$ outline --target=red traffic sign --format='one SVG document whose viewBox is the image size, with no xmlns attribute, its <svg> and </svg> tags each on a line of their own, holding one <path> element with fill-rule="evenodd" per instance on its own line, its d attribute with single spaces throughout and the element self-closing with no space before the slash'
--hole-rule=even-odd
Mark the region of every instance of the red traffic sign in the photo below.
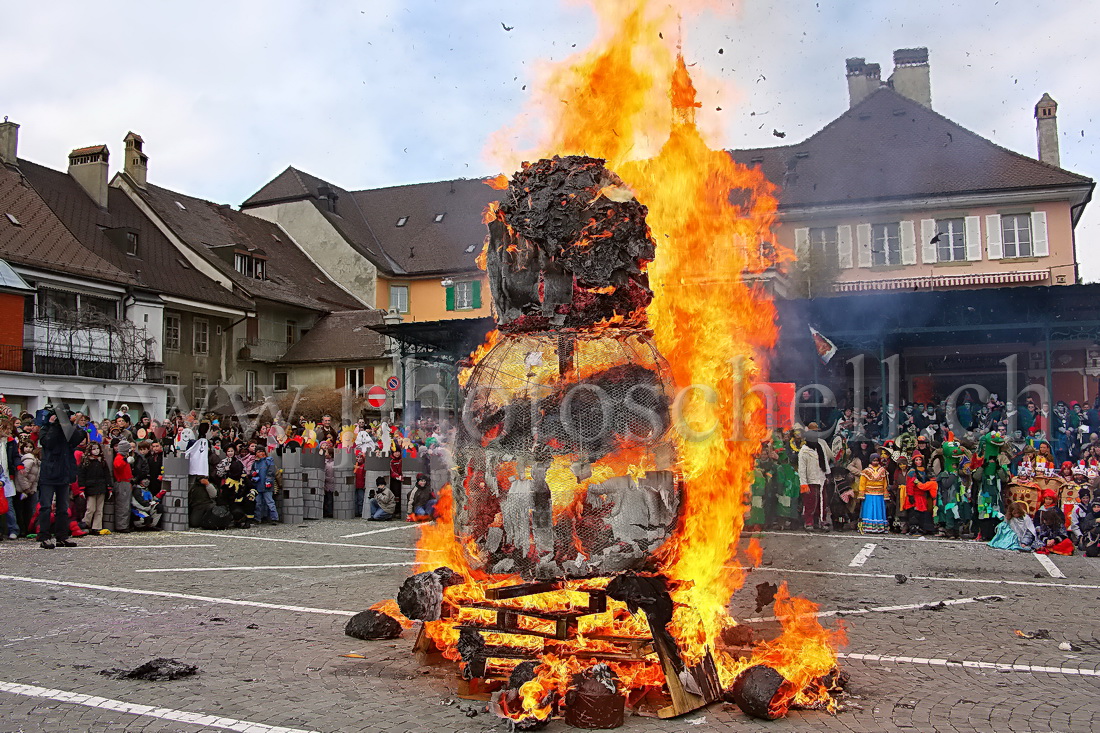
<svg viewBox="0 0 1100 733">
<path fill-rule="evenodd" d="M 396 376 L 392 376 L 387 379 L 386 388 L 390 391 L 397 391 L 400 385 L 400 381 Z"/>
<path fill-rule="evenodd" d="M 367 392 L 367 401 L 374 407 L 381 407 L 385 404 L 387 397 L 385 390 L 381 387 L 377 385 L 373 385 Z"/>
</svg>

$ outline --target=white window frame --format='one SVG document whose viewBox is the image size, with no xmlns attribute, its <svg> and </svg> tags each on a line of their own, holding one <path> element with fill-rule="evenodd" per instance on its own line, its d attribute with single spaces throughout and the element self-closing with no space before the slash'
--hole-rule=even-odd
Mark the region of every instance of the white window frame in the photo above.
<svg viewBox="0 0 1100 733">
<path fill-rule="evenodd" d="M 356 394 L 365 389 L 365 368 L 360 367 L 345 368 L 345 385 L 351 393 Z"/>
<path fill-rule="evenodd" d="M 1034 238 L 1032 228 L 1032 219 L 1030 213 L 1019 213 L 1015 214 L 1001 214 L 1003 259 L 1026 258 L 1035 257 L 1034 250 Z M 1022 230 L 1027 232 L 1027 252 L 1021 254 L 1019 244 L 1019 235 Z M 1018 226 L 1018 222 L 1024 222 L 1023 230 Z M 1010 246 L 1014 249 L 1014 254 L 1009 252 Z M 1012 235 L 1011 246 L 1009 239 L 1010 231 Z M 1010 221 L 1013 225 L 1009 227 Z"/>
<path fill-rule="evenodd" d="M 210 351 L 210 334 L 209 321 L 205 319 L 197 318 L 193 319 L 192 336 L 193 355 L 209 355 Z"/>
<path fill-rule="evenodd" d="M 254 370 L 245 370 L 245 381 L 244 385 L 245 393 L 245 398 L 250 401 L 254 401 L 257 389 L 257 372 Z"/>
<path fill-rule="evenodd" d="M 166 410 L 170 411 L 178 406 L 179 402 L 179 396 L 180 376 L 178 372 L 169 372 L 167 371 L 163 373 L 163 383 L 167 388 Z"/>
<path fill-rule="evenodd" d="M 900 222 L 886 222 L 871 225 L 871 254 L 873 267 L 890 267 L 902 265 L 902 247 L 900 227 Z M 883 261 L 878 261 L 880 253 Z M 894 247 L 890 248 L 893 242 Z"/>
<path fill-rule="evenodd" d="M 409 312 L 409 284 L 401 285 L 389 284 L 389 308 L 398 312 L 404 314 Z"/>
<path fill-rule="evenodd" d="M 195 371 L 192 375 L 192 407 L 197 407 L 202 406 L 209 392 L 209 382 L 206 374 Z"/>
<path fill-rule="evenodd" d="M 967 261 L 966 238 L 966 223 L 964 217 L 953 217 L 949 218 L 936 220 L 936 231 L 940 238 L 936 245 L 937 262 L 958 262 Z"/>
<path fill-rule="evenodd" d="M 473 308 L 473 281 L 460 281 L 455 283 L 454 288 L 454 304 L 455 310 L 469 310 Z"/>
<path fill-rule="evenodd" d="M 178 353 L 181 347 L 182 319 L 181 315 L 177 313 L 165 313 L 164 328 L 164 348 L 166 350 Z M 173 338 L 173 330 L 174 332 L 174 341 Z"/>
</svg>

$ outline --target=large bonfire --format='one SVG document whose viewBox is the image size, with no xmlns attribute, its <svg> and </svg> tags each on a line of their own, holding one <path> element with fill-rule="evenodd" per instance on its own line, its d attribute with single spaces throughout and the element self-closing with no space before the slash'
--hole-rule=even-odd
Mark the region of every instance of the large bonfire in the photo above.
<svg viewBox="0 0 1100 733">
<path fill-rule="evenodd" d="M 778 673 L 776 697 L 766 701 L 765 717 L 782 714 L 789 706 L 830 707 L 827 678 L 834 669 L 842 633 L 821 628 L 812 603 L 779 590 L 774 607 L 784 629 L 777 638 L 751 645 L 728 612 L 729 599 L 746 579 L 738 553 L 755 453 L 767 435 L 759 397 L 750 389 L 766 375 L 766 356 L 777 338 L 773 303 L 751 280 L 783 255 L 773 243 L 777 190 L 759 171 L 736 164 L 724 150 L 710 147 L 696 123 L 697 92 L 676 41 L 677 11 L 656 2 L 593 0 L 602 28 L 593 49 L 547 70 L 536 111 L 544 138 L 535 149 L 508 155 L 507 164 L 544 159 L 490 183 L 515 199 L 530 188 L 531 177 L 569 163 L 592 173 L 593 208 L 611 213 L 622 202 L 641 203 L 641 238 L 657 245 L 634 258 L 643 300 L 608 301 L 606 318 L 587 335 L 571 332 L 565 356 L 561 339 L 517 351 L 519 363 L 509 365 L 500 340 L 513 337 L 495 332 L 474 357 L 473 374 L 493 357 L 496 372 L 517 367 L 521 382 L 536 382 L 547 352 L 569 380 L 622 379 L 626 373 L 611 363 L 580 364 L 569 361 L 606 337 L 657 349 L 652 364 L 671 385 L 669 440 L 674 442 L 676 499 L 666 531 L 656 527 L 643 567 L 631 566 L 625 595 L 622 573 L 608 572 L 577 528 L 567 554 L 560 546 L 561 527 L 581 527 L 590 509 L 586 500 L 608 476 L 621 476 L 636 489 L 663 472 L 651 454 L 622 442 L 594 457 L 587 446 L 546 456 L 541 478 L 553 493 L 552 523 L 559 537 L 546 539 L 540 555 L 537 527 L 510 556 L 488 556 L 485 538 L 508 532 L 507 508 L 472 519 L 473 484 L 486 478 L 458 465 L 454 485 L 441 489 L 440 520 L 422 531 L 418 571 L 439 571 L 443 610 L 427 614 L 422 634 L 447 658 L 462 664 L 466 678 L 512 679 L 498 705 L 502 713 L 522 723 L 546 721 L 598 666 L 606 687 L 624 691 L 628 705 L 640 707 L 647 690 L 667 693 L 685 669 L 712 668 L 722 690 L 732 689 L 747 669 L 765 666 Z M 487 210 L 486 221 L 499 232 L 498 242 L 486 244 L 486 257 L 523 257 L 532 235 L 522 235 L 506 201 Z M 571 304 L 598 303 L 615 288 L 574 288 Z M 491 479 L 494 492 L 504 493 L 497 480 L 515 486 L 530 478 L 523 464 Z M 638 589 L 652 581 L 672 602 L 666 609 Z M 655 649 L 667 633 L 680 659 L 671 663 Z M 675 684 L 706 701 L 705 683 Z M 750 539 L 744 557 L 758 565 L 760 548 Z M 545 389 L 540 406 L 554 399 L 557 382 Z M 635 364 L 634 377 L 650 375 L 645 364 Z M 549 279 L 537 285 L 540 299 L 551 287 Z M 476 647 L 476 675 L 471 667 L 470 646 Z"/>
</svg>

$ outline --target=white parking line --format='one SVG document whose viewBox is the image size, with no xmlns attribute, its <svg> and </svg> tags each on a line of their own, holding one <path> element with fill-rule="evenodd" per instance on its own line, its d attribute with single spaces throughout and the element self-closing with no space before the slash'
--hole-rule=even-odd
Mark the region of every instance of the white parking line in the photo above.
<svg viewBox="0 0 1100 733">
<path fill-rule="evenodd" d="M 344 535 L 340 536 L 343 538 L 351 538 L 389 532 L 407 529 L 417 528 L 423 525 L 416 523 L 405 523 L 398 526 L 388 527 L 367 531 Z M 433 525 L 435 522 L 426 522 L 427 525 Z"/>
<path fill-rule="evenodd" d="M 1061 674 L 1095 677 L 1100 677 L 1100 670 L 1085 668 L 1058 667 L 1022 664 L 999 663 L 968 660 L 958 660 L 852 653 L 837 653 L 838 658 L 880 662 L 920 664 L 932 666 L 959 667 L 964 668 L 1013 672 Z"/>
<path fill-rule="evenodd" d="M 1100 584 L 1059 583 L 1036 581 L 1017 581 L 1001 579 L 984 579 L 909 575 L 908 580 L 960 583 L 975 583 L 1005 585 L 1047 587 L 1082 590 L 1095 590 L 1100 589 Z M 888 579 L 895 580 L 895 575 L 889 574 L 807 570 L 801 569 L 779 568 L 764 566 L 754 568 L 747 566 L 740 566 L 741 570 L 749 572 L 769 572 L 831 576 Z"/>
<path fill-rule="evenodd" d="M 998 595 L 991 595 L 960 599 L 948 599 L 940 601 L 892 606 L 886 606 L 856 609 L 839 609 L 831 611 L 818 612 L 813 614 L 800 615 L 799 617 L 809 617 L 824 618 L 828 617 L 860 615 L 876 612 L 891 612 L 920 609 L 932 606 L 941 606 L 959 605 L 980 602 L 1003 601 L 1005 597 Z M 742 619 L 740 623 L 752 623 L 767 622 L 780 620 L 775 616 Z"/>
<path fill-rule="evenodd" d="M 64 548 L 67 549 L 81 549 L 85 550 L 92 549 L 103 550 L 126 549 L 165 549 L 188 548 L 203 548 L 216 547 L 216 544 L 174 544 L 152 545 L 95 545 L 79 544 L 76 548 Z M 37 544 L 29 543 L 21 546 L 24 550 L 37 552 L 40 549 Z"/>
<path fill-rule="evenodd" d="M 220 534 L 215 536 L 219 538 L 227 538 L 253 540 L 257 541 L 278 542 L 312 545 L 350 547 L 364 549 L 375 549 L 408 552 L 417 552 L 417 547 L 401 547 L 370 545 L 351 543 L 345 543 L 299 540 L 242 535 Z M 431 552 L 437 552 L 434 550 L 427 550 Z"/>
<path fill-rule="evenodd" d="M 1051 577 L 1058 578 L 1065 578 L 1065 575 L 1046 554 L 1033 553 L 1034 556 L 1046 570 Z"/>
<path fill-rule="evenodd" d="M 18 695 L 95 708 L 144 717 L 148 717 L 206 727 L 245 733 L 316 733 L 318 732 L 240 720 L 217 715 L 184 711 L 167 708 L 161 708 L 84 694 L 4 681 L 0 680 L 0 691 Z"/>
<path fill-rule="evenodd" d="M 326 609 L 231 599 L 179 593 L 98 585 L 29 577 L 6 575 L 0 574 L 0 580 L 6 580 L 36 584 L 69 587 L 100 591 L 191 600 L 217 604 L 253 607 L 308 613 L 343 616 L 354 616 L 355 612 L 350 611 Z"/>
<path fill-rule="evenodd" d="M 408 561 L 406 562 L 338 564 L 312 565 L 262 566 L 197 567 L 177 568 L 139 569 L 133 571 L 139 573 L 161 573 L 194 572 L 248 571 L 275 570 L 329 569 L 344 568 L 396 567 L 401 566 L 414 566 L 417 561 Z"/>
<path fill-rule="evenodd" d="M 867 543 L 855 556 L 849 564 L 849 567 L 860 567 L 864 565 L 877 546 L 875 543 Z"/>
</svg>

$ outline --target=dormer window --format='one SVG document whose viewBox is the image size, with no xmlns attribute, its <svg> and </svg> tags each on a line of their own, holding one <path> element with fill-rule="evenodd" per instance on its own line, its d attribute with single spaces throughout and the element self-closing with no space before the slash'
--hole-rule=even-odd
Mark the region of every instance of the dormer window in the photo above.
<svg viewBox="0 0 1100 733">
<path fill-rule="evenodd" d="M 126 233 L 126 254 L 133 256 L 137 256 L 138 254 L 139 238 L 137 233 L 131 231 Z"/>
<path fill-rule="evenodd" d="M 266 280 L 266 259 L 262 257 L 258 257 L 252 254 L 241 252 L 236 252 L 234 256 L 234 269 L 239 273 L 248 277 L 260 280 Z"/>
</svg>

